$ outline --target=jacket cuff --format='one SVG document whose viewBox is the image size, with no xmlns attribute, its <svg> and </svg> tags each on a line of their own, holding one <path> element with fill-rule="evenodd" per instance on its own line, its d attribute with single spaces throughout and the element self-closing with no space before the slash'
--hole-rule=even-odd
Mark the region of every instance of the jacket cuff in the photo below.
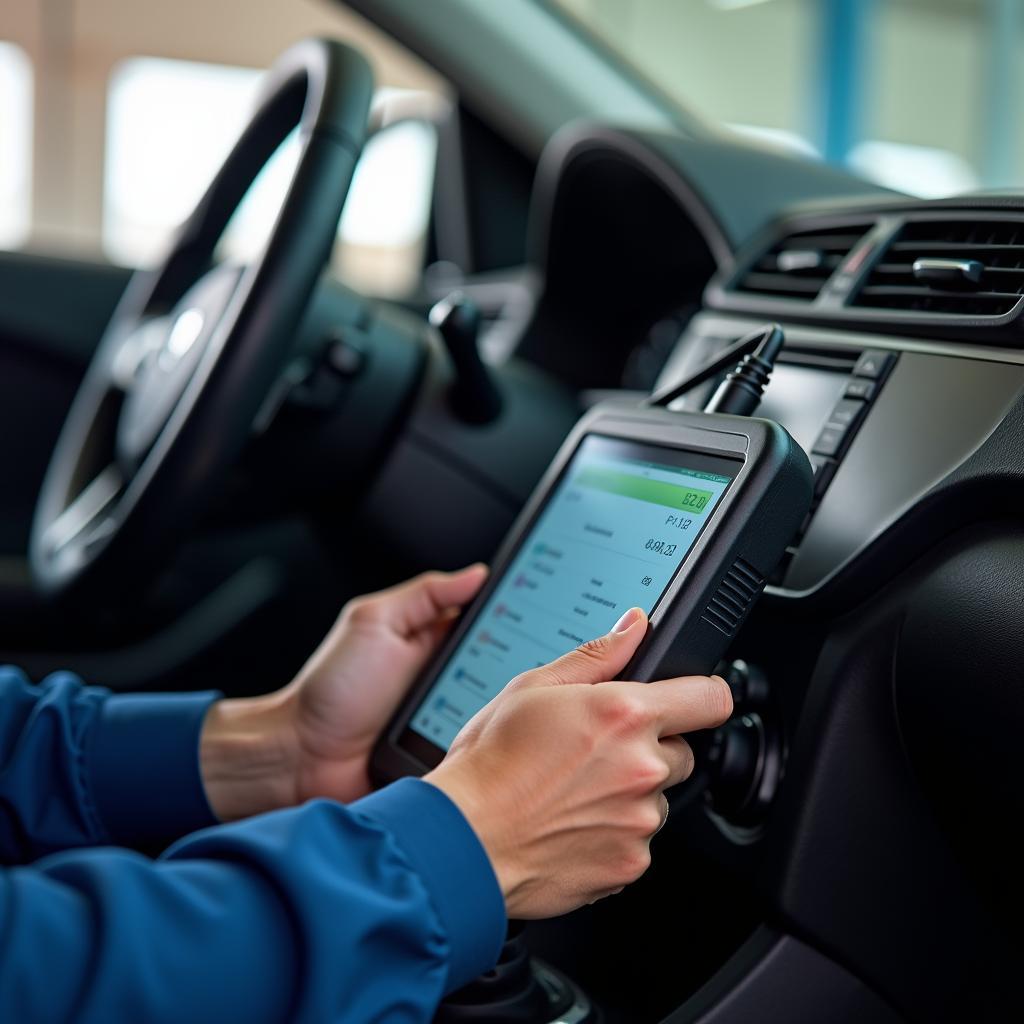
<svg viewBox="0 0 1024 1024">
<path fill-rule="evenodd" d="M 449 941 L 450 951 L 446 994 L 468 983 L 495 965 L 506 937 L 507 923 L 503 896 L 487 854 L 471 826 L 454 803 L 439 788 L 417 779 L 405 778 L 350 805 L 350 810 L 386 828 L 428 889 Z"/>
<path fill-rule="evenodd" d="M 204 718 L 211 704 L 222 696 L 215 692 L 196 693 L 131 695 L 114 695 L 103 701 L 84 754 L 85 782 L 100 821 L 111 841 L 121 845 L 136 846 L 166 842 L 217 822 L 206 797 L 199 766 L 199 739 Z"/>
</svg>

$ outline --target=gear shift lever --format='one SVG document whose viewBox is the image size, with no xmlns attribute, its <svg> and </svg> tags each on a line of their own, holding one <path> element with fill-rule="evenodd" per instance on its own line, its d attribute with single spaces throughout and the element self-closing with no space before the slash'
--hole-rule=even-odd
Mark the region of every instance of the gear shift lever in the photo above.
<svg viewBox="0 0 1024 1024">
<path fill-rule="evenodd" d="M 450 392 L 449 399 L 453 411 L 465 422 L 480 425 L 490 423 L 500 414 L 502 406 L 501 395 L 480 356 L 478 345 L 480 314 L 476 305 L 462 291 L 454 291 L 434 305 L 429 314 L 429 322 L 438 330 L 450 356 L 455 376 Z"/>
<path fill-rule="evenodd" d="M 449 995 L 439 1008 L 432 1024 L 591 1024 L 596 1024 L 601 1018 L 588 998 L 574 983 L 554 968 L 531 958 L 521 935 L 522 924 L 512 923 L 509 938 L 494 969 L 462 989 Z"/>
</svg>

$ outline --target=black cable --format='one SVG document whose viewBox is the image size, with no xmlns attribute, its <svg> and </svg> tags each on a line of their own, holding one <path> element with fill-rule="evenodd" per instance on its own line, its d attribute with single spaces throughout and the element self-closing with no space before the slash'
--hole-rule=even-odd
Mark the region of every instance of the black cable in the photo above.
<svg viewBox="0 0 1024 1024">
<path fill-rule="evenodd" d="M 729 412 L 741 415 L 750 415 L 757 408 L 778 354 L 784 344 L 784 334 L 779 324 L 769 324 L 748 333 L 683 381 L 652 394 L 643 404 L 647 406 L 666 406 L 691 390 L 718 376 L 732 364 L 734 368 L 704 409 L 708 412 Z"/>
<path fill-rule="evenodd" d="M 749 416 L 757 410 L 773 369 L 776 359 L 784 344 L 784 333 L 778 324 L 768 325 L 760 331 L 758 344 L 754 351 L 746 355 L 726 378 L 706 405 L 704 412 Z"/>
</svg>

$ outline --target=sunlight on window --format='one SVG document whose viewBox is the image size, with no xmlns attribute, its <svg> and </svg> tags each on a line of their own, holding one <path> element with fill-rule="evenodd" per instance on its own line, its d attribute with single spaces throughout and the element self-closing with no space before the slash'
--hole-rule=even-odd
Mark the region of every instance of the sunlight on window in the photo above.
<svg viewBox="0 0 1024 1024">
<path fill-rule="evenodd" d="M 381 296 L 401 296 L 414 288 L 422 271 L 431 211 L 437 144 L 436 126 L 420 120 L 407 120 L 385 127 L 368 142 L 356 170 L 339 229 L 341 244 L 335 261 L 341 277 L 354 287 Z"/>
<path fill-rule="evenodd" d="M 250 116 L 259 86 L 260 73 L 250 69 L 155 58 L 134 58 L 119 65 L 109 85 L 103 224 L 103 247 L 112 260 L 133 266 L 151 266 L 162 257 L 171 233 L 192 210 Z M 357 168 L 339 232 L 342 241 L 332 265 L 349 283 L 377 294 L 400 294 L 414 287 L 422 268 L 430 210 L 437 139 L 435 128 L 425 122 L 412 120 L 388 126 L 369 142 Z M 297 129 L 290 134 L 257 177 L 228 225 L 218 248 L 217 257 L 245 263 L 254 258 L 265 244 L 295 172 L 300 152 Z M 404 91 L 384 88 L 377 94 L 382 103 Z"/>
<path fill-rule="evenodd" d="M 248 119 L 259 85 L 261 72 L 251 69 L 154 58 L 133 58 L 122 63 L 111 77 L 108 100 L 102 240 L 104 249 L 113 260 L 134 266 L 151 265 L 162 255 L 171 232 L 192 210 Z"/>
<path fill-rule="evenodd" d="M 386 128 L 368 144 L 354 176 L 347 206 L 340 227 L 345 239 L 356 244 L 371 244 L 397 247 L 411 244 L 418 240 L 429 215 L 430 192 L 437 141 L 434 127 L 424 122 L 411 120 Z"/>
<path fill-rule="evenodd" d="M 33 77 L 31 63 L 26 53 L 17 45 L 0 41 L 0 248 L 14 248 L 24 243 L 29 231 L 31 211 L 31 196 Z"/>
<path fill-rule="evenodd" d="M 246 264 L 260 253 L 268 240 L 296 170 L 301 152 L 297 127 L 292 130 L 259 172 L 228 224 L 217 248 L 217 258 Z"/>
<path fill-rule="evenodd" d="M 866 178 L 898 191 L 923 198 L 935 198 L 959 194 L 977 189 L 979 181 L 970 164 L 960 155 L 945 149 L 887 141 L 869 140 L 860 143 L 852 150 L 848 162 L 852 169 Z"/>
</svg>

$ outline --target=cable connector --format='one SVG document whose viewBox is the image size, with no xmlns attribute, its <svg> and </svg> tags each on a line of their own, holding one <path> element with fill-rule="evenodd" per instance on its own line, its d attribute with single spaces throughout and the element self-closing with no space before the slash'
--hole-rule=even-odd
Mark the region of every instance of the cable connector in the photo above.
<svg viewBox="0 0 1024 1024">
<path fill-rule="evenodd" d="M 778 324 L 770 324 L 744 339 L 756 348 L 745 356 L 727 376 L 704 408 L 704 412 L 749 416 L 757 410 L 775 364 L 776 359 L 784 344 L 784 332 Z"/>
</svg>

